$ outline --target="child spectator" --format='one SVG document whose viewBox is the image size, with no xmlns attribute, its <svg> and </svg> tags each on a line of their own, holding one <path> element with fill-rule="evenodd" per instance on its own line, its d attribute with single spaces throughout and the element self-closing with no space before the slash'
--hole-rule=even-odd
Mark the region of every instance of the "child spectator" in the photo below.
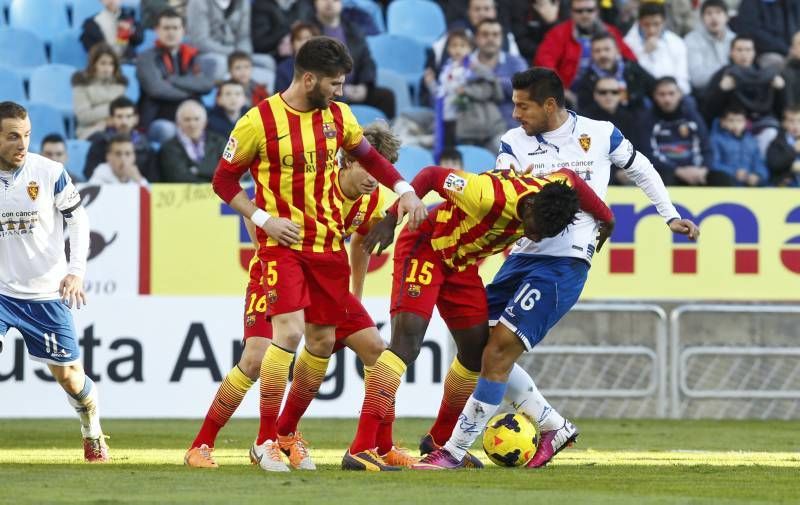
<svg viewBox="0 0 800 505">
<path fill-rule="evenodd" d="M 796 105 L 785 108 L 780 132 L 769 146 L 767 152 L 767 165 L 770 172 L 771 182 L 777 186 L 800 187 L 800 106 Z"/>
<path fill-rule="evenodd" d="M 219 86 L 216 99 L 216 105 L 209 111 L 208 120 L 208 128 L 209 130 L 227 138 L 234 127 L 239 118 L 246 113 L 248 109 L 245 105 L 246 99 L 243 85 L 236 81 L 230 80 L 224 82 Z"/>
<path fill-rule="evenodd" d="M 441 154 L 439 162 L 439 166 L 460 170 L 464 170 L 463 162 L 463 158 L 460 151 L 453 147 L 448 147 L 443 150 Z"/>
<path fill-rule="evenodd" d="M 240 83 L 244 88 L 247 104 L 255 106 L 269 96 L 269 92 L 265 85 L 257 83 L 252 79 L 253 64 L 250 55 L 242 51 L 234 51 L 228 57 L 228 70 L 230 75 L 230 79 Z"/>
<path fill-rule="evenodd" d="M 148 184 L 147 180 L 142 176 L 136 164 L 134 145 L 129 135 L 124 134 L 120 134 L 113 137 L 108 144 L 108 150 L 106 156 L 106 162 L 97 166 L 92 176 L 88 182 L 91 184 L 136 184 L 144 186 Z"/>
<path fill-rule="evenodd" d="M 101 42 L 91 48 L 86 69 L 75 73 L 71 79 L 74 109 L 77 120 L 76 136 L 80 139 L 87 139 L 94 133 L 102 131 L 106 128 L 110 102 L 124 94 L 128 81 L 126 77 L 121 73 L 119 58 L 110 45 Z"/>
<path fill-rule="evenodd" d="M 767 171 L 760 154 L 756 140 L 746 129 L 747 123 L 746 113 L 742 107 L 731 106 L 725 109 L 718 123 L 713 124 L 711 138 L 713 154 L 713 167 L 716 171 L 727 174 L 731 179 L 732 185 L 745 186 L 756 186 L 763 185 L 767 178 Z"/>
</svg>

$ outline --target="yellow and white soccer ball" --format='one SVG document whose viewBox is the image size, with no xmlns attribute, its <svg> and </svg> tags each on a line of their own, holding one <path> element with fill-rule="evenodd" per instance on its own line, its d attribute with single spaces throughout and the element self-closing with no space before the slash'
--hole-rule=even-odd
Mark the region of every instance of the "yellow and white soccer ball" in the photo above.
<svg viewBox="0 0 800 505">
<path fill-rule="evenodd" d="M 539 440 L 538 428 L 529 418 L 521 414 L 509 413 L 505 413 L 494 416 L 489 422 L 483 436 L 483 447 L 486 454 L 492 462 L 499 466 L 510 467 L 523 466 L 531 460 L 536 452 Z"/>
</svg>

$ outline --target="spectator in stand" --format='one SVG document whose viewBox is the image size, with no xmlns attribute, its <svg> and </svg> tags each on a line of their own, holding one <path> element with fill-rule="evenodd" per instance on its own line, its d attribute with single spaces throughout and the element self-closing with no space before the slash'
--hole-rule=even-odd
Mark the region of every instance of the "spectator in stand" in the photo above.
<svg viewBox="0 0 800 505">
<path fill-rule="evenodd" d="M 207 114 L 205 109 L 198 101 L 188 100 L 179 105 L 176 115 L 176 121 L 178 128 L 176 136 L 162 145 L 159 154 L 159 163 L 164 182 L 210 182 L 213 176 L 217 164 L 226 144 L 226 138 L 207 130 Z"/>
<path fill-rule="evenodd" d="M 766 162 L 769 169 L 771 183 L 777 186 L 800 187 L 800 106 L 794 105 L 784 109 L 782 127 L 779 133 L 769 146 L 767 151 Z"/>
<path fill-rule="evenodd" d="M 247 105 L 255 106 L 269 96 L 269 90 L 262 84 L 256 83 L 252 78 L 252 71 L 253 67 L 250 55 L 241 51 L 235 51 L 228 56 L 228 70 L 231 80 L 238 82 L 244 87 Z"/>
<path fill-rule="evenodd" d="M 237 81 L 230 80 L 222 83 L 218 88 L 215 106 L 208 112 L 208 130 L 213 132 L 223 137 L 228 138 L 235 125 L 239 118 L 247 112 L 246 99 L 244 87 Z"/>
<path fill-rule="evenodd" d="M 646 147 L 641 144 L 650 139 L 643 139 L 643 127 L 641 117 L 642 111 L 633 111 L 622 106 L 622 97 L 624 93 L 624 89 L 614 77 L 601 77 L 594 82 L 593 101 L 581 109 L 581 114 L 589 118 L 601 121 L 608 121 L 618 128 L 625 138 L 629 140 L 637 150 L 641 151 Z M 611 183 L 616 184 L 634 184 L 620 167 L 612 166 Z"/>
<path fill-rule="evenodd" d="M 149 29 L 154 29 L 157 24 L 159 14 L 166 9 L 171 9 L 177 12 L 184 19 L 186 15 L 186 6 L 189 0 L 140 0 L 141 18 L 143 27 Z"/>
<path fill-rule="evenodd" d="M 460 151 L 454 147 L 443 149 L 438 164 L 443 167 L 459 170 L 464 170 L 463 162 L 463 158 Z"/>
<path fill-rule="evenodd" d="M 376 85 L 377 76 L 375 63 L 371 56 L 365 37 L 358 27 L 350 21 L 342 18 L 342 0 L 314 0 L 315 17 L 312 21 L 318 28 L 322 34 L 339 40 L 347 46 L 353 61 L 353 71 L 347 76 L 343 90 L 344 94 L 341 100 L 353 104 L 366 104 L 378 108 L 389 118 L 393 118 L 395 114 L 395 97 L 391 90 Z"/>
<path fill-rule="evenodd" d="M 194 98 L 198 99 L 215 87 L 213 79 L 203 74 L 196 62 L 198 51 L 195 47 L 182 43 L 184 32 L 183 20 L 175 10 L 167 9 L 159 14 L 156 29 L 157 39 L 155 47 L 139 55 L 137 62 L 137 77 L 141 85 L 141 96 L 140 101 L 141 125 L 146 128 L 156 119 L 173 120 L 178 104 L 187 99 Z"/>
<path fill-rule="evenodd" d="M 732 104 L 738 104 L 744 108 L 751 123 L 751 127 L 758 141 L 761 152 L 765 153 L 768 145 L 777 133 L 779 111 L 783 109 L 784 80 L 774 68 L 762 69 L 755 65 L 755 47 L 753 39 L 748 36 L 738 35 L 732 40 L 730 55 L 731 64 L 727 65 L 716 72 L 709 83 L 705 98 L 705 119 L 710 123 L 716 118 L 720 117 L 723 110 Z"/>
<path fill-rule="evenodd" d="M 614 37 L 622 57 L 628 60 L 636 60 L 635 55 L 623 40 L 619 32 L 615 27 L 602 23 L 599 17 L 597 0 L 571 0 L 571 19 L 555 26 L 546 34 L 534 58 L 534 65 L 547 67 L 555 70 L 564 84 L 565 88 L 571 88 L 574 84 L 591 65 L 591 38 L 602 33 L 609 33 Z M 574 94 L 570 91 L 567 95 L 572 104 L 576 102 Z"/>
<path fill-rule="evenodd" d="M 259 53 L 270 54 L 279 62 L 286 58 L 293 56 L 289 35 L 291 27 L 298 21 L 311 19 L 315 16 L 312 0 L 258 0 L 253 3 L 251 31 L 254 50 Z"/>
<path fill-rule="evenodd" d="M 134 184 L 143 186 L 147 186 L 148 182 L 141 174 L 136 164 L 135 148 L 133 143 L 128 135 L 122 134 L 117 134 L 109 140 L 106 156 L 106 162 L 97 166 L 92 176 L 88 182 L 91 184 Z"/>
<path fill-rule="evenodd" d="M 292 27 L 290 34 L 291 43 L 293 52 L 291 57 L 284 59 L 278 66 L 275 85 L 276 91 L 282 91 L 288 88 L 293 78 L 294 68 L 294 56 L 307 41 L 312 37 L 320 35 L 320 31 L 317 25 L 302 21 L 298 21 Z"/>
<path fill-rule="evenodd" d="M 95 133 L 105 130 L 107 123 L 110 103 L 115 99 L 123 95 L 129 81 L 121 72 L 119 59 L 112 47 L 102 42 L 93 46 L 89 53 L 88 63 L 86 69 L 75 73 L 71 79 L 74 110 L 76 117 L 76 136 L 80 139 L 86 139 Z"/>
<path fill-rule="evenodd" d="M 703 95 L 708 84 L 714 73 L 729 63 L 730 47 L 735 35 L 728 25 L 729 16 L 726 3 L 722 0 L 705 0 L 702 4 L 700 10 L 702 23 L 695 29 L 686 35 L 684 40 L 687 51 L 689 77 L 692 88 L 697 95 Z"/>
<path fill-rule="evenodd" d="M 135 47 L 143 41 L 143 31 L 141 27 L 135 20 L 135 13 L 132 9 L 121 6 L 121 0 L 99 0 L 103 7 L 97 14 L 83 21 L 82 32 L 80 38 L 84 48 L 87 52 L 98 43 L 104 42 L 111 46 L 118 56 L 125 61 L 132 61 L 136 58 Z"/>
<path fill-rule="evenodd" d="M 615 79 L 619 85 L 621 106 L 631 109 L 639 109 L 645 106 L 645 100 L 651 93 L 655 78 L 644 69 L 635 61 L 623 59 L 619 52 L 614 37 L 607 33 L 603 33 L 593 37 L 591 44 L 591 63 L 589 68 L 574 86 L 579 109 L 581 109 L 594 101 L 595 85 L 599 79 L 609 77 Z"/>
<path fill-rule="evenodd" d="M 656 78 L 670 76 L 675 78 L 684 94 L 688 94 L 692 91 L 689 81 L 688 62 L 685 42 L 677 35 L 665 28 L 666 15 L 664 4 L 654 3 L 642 3 L 639 9 L 638 23 L 628 33 L 625 37 L 625 41 L 635 54 L 640 65 Z"/>
<path fill-rule="evenodd" d="M 784 96 L 785 100 L 785 106 L 790 107 L 800 105 L 800 32 L 796 32 L 792 39 L 792 43 L 786 63 L 785 67 L 782 74 L 786 84 Z"/>
<path fill-rule="evenodd" d="M 691 101 L 685 100 L 676 80 L 671 77 L 662 77 L 656 81 L 653 94 L 653 108 L 647 111 L 643 123 L 647 127 L 643 130 L 650 133 L 644 154 L 650 159 L 666 184 L 698 186 L 710 186 L 729 185 L 730 181 L 727 175 L 710 169 L 713 155 L 705 123 Z"/>
<path fill-rule="evenodd" d="M 755 139 L 750 133 L 746 131 L 747 119 L 744 109 L 737 105 L 731 105 L 723 111 L 722 116 L 712 126 L 711 141 L 714 158 L 712 164 L 715 170 L 726 174 L 729 178 L 732 185 L 743 186 L 762 186 L 768 178 L 767 170 Z"/>
<path fill-rule="evenodd" d="M 110 139 L 120 134 L 128 136 L 133 143 L 137 166 L 150 182 L 157 182 L 159 178 L 155 154 L 146 136 L 137 130 L 139 120 L 134 103 L 125 96 L 120 96 L 111 102 L 109 106 L 109 116 L 107 120 L 108 127 L 102 132 L 97 132 L 88 139 L 91 143 L 83 171 L 86 178 L 91 178 L 96 167 L 105 161 Z"/>
<path fill-rule="evenodd" d="M 796 0 L 742 0 L 738 10 L 738 16 L 733 20 L 732 27 L 736 34 L 750 36 L 754 40 L 756 52 L 759 56 L 759 66 L 779 71 L 785 57 L 788 54 L 792 36 L 800 29 L 800 3 Z"/>
<path fill-rule="evenodd" d="M 514 0 L 513 11 L 511 22 L 512 30 L 522 58 L 526 61 L 533 61 L 538 48 L 547 32 L 557 24 L 569 19 L 570 5 L 570 0 Z"/>
<path fill-rule="evenodd" d="M 85 181 L 84 173 L 76 173 L 68 169 L 68 153 L 65 139 L 59 134 L 48 134 L 43 139 L 41 143 L 40 154 L 45 157 L 53 161 L 60 163 L 64 166 L 71 178 L 75 181 Z"/>
<path fill-rule="evenodd" d="M 189 42 L 199 50 L 197 61 L 216 82 L 223 79 L 227 70 L 227 57 L 235 51 L 254 53 L 251 38 L 251 0 L 189 0 L 187 7 L 186 24 Z M 275 73 L 275 62 L 271 55 L 265 54 L 252 54 L 253 67 L 253 79 L 269 88 L 273 88 Z"/>
</svg>

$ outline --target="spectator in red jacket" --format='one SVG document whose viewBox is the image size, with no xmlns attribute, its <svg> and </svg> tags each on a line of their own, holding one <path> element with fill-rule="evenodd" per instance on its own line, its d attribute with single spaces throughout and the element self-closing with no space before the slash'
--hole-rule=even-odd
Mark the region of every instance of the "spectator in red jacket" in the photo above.
<svg viewBox="0 0 800 505">
<path fill-rule="evenodd" d="M 600 20 L 597 0 L 571 0 L 571 18 L 553 27 L 545 36 L 537 51 L 533 62 L 534 66 L 542 66 L 552 68 L 558 74 L 566 88 L 570 88 L 576 80 L 591 64 L 591 41 L 593 36 L 602 33 L 609 33 L 615 38 L 622 57 L 629 60 L 636 60 L 635 55 L 623 40 L 618 30 L 612 26 L 604 23 Z"/>
</svg>

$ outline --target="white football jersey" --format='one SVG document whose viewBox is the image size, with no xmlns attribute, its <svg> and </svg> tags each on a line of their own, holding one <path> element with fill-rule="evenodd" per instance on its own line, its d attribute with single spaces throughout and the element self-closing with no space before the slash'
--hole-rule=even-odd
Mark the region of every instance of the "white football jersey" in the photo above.
<svg viewBox="0 0 800 505">
<path fill-rule="evenodd" d="M 24 165 L 14 172 L 0 172 L 0 279 L 0 294 L 20 299 L 39 300 L 58 299 L 59 283 L 68 272 L 65 249 L 63 213 L 68 213 L 80 206 L 80 197 L 63 165 L 33 153 L 28 153 Z M 69 271 L 83 277 L 84 271 Z"/>
<path fill-rule="evenodd" d="M 501 146 L 497 161 L 497 168 L 523 171 L 532 166 L 532 175 L 543 176 L 563 168 L 571 169 L 587 182 L 602 200 L 606 198 L 610 177 L 612 164 L 626 168 L 630 166 L 637 154 L 633 146 L 611 122 L 592 120 L 569 111 L 569 119 L 557 130 L 529 137 L 521 127 L 510 130 L 501 139 Z M 581 211 L 577 215 L 574 223 L 570 225 L 558 236 L 534 242 L 526 238 L 520 239 L 512 249 L 511 254 L 543 255 L 561 257 L 575 257 L 591 262 L 594 251 L 598 225 L 590 215 Z M 665 209 L 665 219 L 680 216 L 669 201 L 660 203 L 659 210 Z"/>
</svg>

